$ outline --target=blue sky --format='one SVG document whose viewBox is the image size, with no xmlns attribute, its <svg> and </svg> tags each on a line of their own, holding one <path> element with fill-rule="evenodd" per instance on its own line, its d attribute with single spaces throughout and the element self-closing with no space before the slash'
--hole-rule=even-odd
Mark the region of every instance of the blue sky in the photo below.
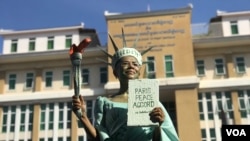
<svg viewBox="0 0 250 141">
<path fill-rule="evenodd" d="M 71 26 L 80 25 L 81 22 L 83 22 L 86 28 L 92 28 L 96 29 L 98 33 L 103 34 L 107 31 L 106 28 L 106 23 L 104 15 L 104 11 L 125 13 L 146 11 L 149 4 L 151 11 L 155 10 L 172 9 L 186 7 L 189 3 L 193 3 L 192 18 L 192 23 L 208 23 L 210 19 L 216 15 L 216 11 L 219 10 L 231 12 L 240 11 L 250 11 L 250 0 L 0 0 L 0 29 L 24 30 L 31 29 L 47 28 L 52 27 Z M 2 51 L 2 40 L 0 36 L 0 55 Z"/>
</svg>

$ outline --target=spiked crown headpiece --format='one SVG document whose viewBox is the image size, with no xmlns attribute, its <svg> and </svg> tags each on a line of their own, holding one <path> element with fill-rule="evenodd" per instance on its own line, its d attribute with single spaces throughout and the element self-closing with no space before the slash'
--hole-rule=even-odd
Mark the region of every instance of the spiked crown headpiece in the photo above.
<svg viewBox="0 0 250 141">
<path fill-rule="evenodd" d="M 123 29 L 122 27 L 122 31 L 123 47 L 120 49 L 119 49 L 112 38 L 110 34 L 109 33 L 109 37 L 112 43 L 113 47 L 115 51 L 114 55 L 111 55 L 107 52 L 101 48 L 101 49 L 106 55 L 112 59 L 112 63 L 110 63 L 104 62 L 107 63 L 109 65 L 111 65 L 113 69 L 115 69 L 117 62 L 123 57 L 128 56 L 132 56 L 136 58 L 140 66 L 141 65 L 145 62 L 142 61 L 142 56 L 146 53 L 154 47 L 152 47 L 148 48 L 148 49 L 141 52 L 140 52 L 134 48 L 136 48 L 136 47 L 139 35 L 139 33 L 132 47 L 127 47 L 124 33 Z"/>
</svg>

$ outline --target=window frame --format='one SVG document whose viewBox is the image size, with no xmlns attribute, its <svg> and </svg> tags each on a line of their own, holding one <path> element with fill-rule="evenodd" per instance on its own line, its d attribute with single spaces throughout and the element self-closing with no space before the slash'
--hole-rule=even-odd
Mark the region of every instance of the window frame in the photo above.
<svg viewBox="0 0 250 141">
<path fill-rule="evenodd" d="M 147 59 L 146 72 L 147 78 L 152 79 L 156 78 L 156 72 L 155 67 L 156 69 L 155 62 L 155 57 L 153 56 L 148 56 Z"/>
<path fill-rule="evenodd" d="M 205 66 L 205 61 L 201 59 L 197 59 L 199 60 L 196 60 L 196 72 L 198 76 L 205 76 L 206 75 Z M 198 63 L 201 62 L 203 63 Z"/>
<path fill-rule="evenodd" d="M 241 56 L 237 56 L 236 58 L 235 56 L 235 64 L 237 73 L 241 74 L 246 73 L 246 67 L 245 62 L 245 58 Z M 238 59 L 243 59 L 239 61 Z M 243 70 L 241 70 L 242 67 Z"/>
<path fill-rule="evenodd" d="M 168 77 L 174 77 L 174 65 L 173 56 L 171 55 L 165 55 L 164 58 L 165 72 L 165 76 Z M 167 68 L 169 64 L 170 66 L 171 64 L 171 68 Z M 170 57 L 170 59 L 169 59 L 165 57 Z"/>
<path fill-rule="evenodd" d="M 26 78 L 25 85 L 25 89 L 32 89 L 34 85 L 34 73 L 33 72 L 29 72 L 27 73 L 26 74 Z M 29 75 L 30 75 L 30 76 L 29 77 Z M 31 77 L 31 75 L 32 75 L 32 76 Z"/>
<path fill-rule="evenodd" d="M 10 132 L 15 132 L 15 128 L 16 114 L 17 106 L 16 105 L 12 105 L 11 107 L 10 105 L 10 113 L 11 111 L 10 118 Z"/>
<path fill-rule="evenodd" d="M 53 84 L 53 72 L 51 71 L 46 71 L 45 74 L 45 87 L 47 88 L 51 88 Z"/>
<path fill-rule="evenodd" d="M 8 125 L 10 124 L 7 123 L 8 119 L 8 113 L 9 107 L 5 106 L 3 106 L 2 110 L 3 108 L 2 117 L 2 123 L 1 132 L 3 133 L 7 133 L 8 131 L 7 132 L 8 128 Z"/>
<path fill-rule="evenodd" d="M 215 74 L 219 76 L 221 75 L 225 75 L 226 73 L 224 59 L 222 58 L 216 58 L 214 59 L 215 67 Z M 224 72 L 218 72 L 222 70 Z M 220 61 L 222 62 L 217 62 Z"/>
<path fill-rule="evenodd" d="M 17 82 L 16 78 L 17 80 L 17 75 L 12 73 L 13 74 L 9 74 L 9 78 L 8 87 L 9 85 L 8 90 L 15 90 L 16 86 L 16 80 Z"/>
<path fill-rule="evenodd" d="M 242 118 L 246 118 L 250 115 L 249 112 L 250 109 L 248 108 L 250 105 L 250 90 L 239 90 L 238 93 L 238 101 L 240 113 Z"/>
<path fill-rule="evenodd" d="M 12 53 L 16 53 L 17 52 L 18 44 L 18 39 L 12 39 L 11 42 L 11 47 L 10 52 Z"/>
<path fill-rule="evenodd" d="M 65 48 L 70 48 L 72 44 L 72 35 L 66 35 L 65 38 Z"/>
<path fill-rule="evenodd" d="M 230 27 L 232 36 L 233 35 L 238 35 L 239 34 L 238 23 L 237 21 L 230 21 Z"/>
<path fill-rule="evenodd" d="M 71 85 L 71 76 L 70 72 L 71 74 L 70 70 L 63 70 L 62 74 L 63 76 L 63 86 L 65 86 L 66 87 Z"/>
<path fill-rule="evenodd" d="M 54 36 L 50 36 L 48 37 L 47 46 L 48 51 L 49 50 L 53 50 L 54 48 Z"/>
<path fill-rule="evenodd" d="M 64 107 L 66 106 L 64 102 L 59 102 L 58 105 L 58 129 L 61 130 L 59 129 L 64 129 L 64 117 L 65 119 L 64 114 Z"/>
<path fill-rule="evenodd" d="M 32 131 L 33 118 L 33 114 L 34 110 L 33 105 L 20 105 L 20 130 L 18 131 L 23 132 L 27 131 L 25 130 L 31 131 Z M 27 128 L 29 129 L 25 129 L 25 125 L 28 124 Z M 24 117 L 24 121 L 22 121 L 22 117 Z M 24 109 L 24 111 L 22 107 L 26 108 Z M 27 121 L 28 121 L 28 123 L 24 122 Z M 22 130 L 23 128 L 24 130 Z"/>
<path fill-rule="evenodd" d="M 94 100 L 86 100 L 86 109 L 87 111 L 86 112 L 89 119 L 91 123 L 94 123 L 94 112 L 93 114 L 94 110 L 94 106 L 95 104 Z"/>
<path fill-rule="evenodd" d="M 82 71 L 82 85 L 89 85 L 89 80 L 90 72 L 88 68 L 83 68 Z M 84 78 L 85 78 L 85 79 L 84 80 Z"/>
<path fill-rule="evenodd" d="M 100 82 L 101 84 L 105 84 L 106 83 L 108 78 L 107 79 L 107 74 L 108 72 L 107 67 L 100 67 Z"/>
<path fill-rule="evenodd" d="M 40 119 L 39 130 L 42 131 L 46 130 L 46 110 L 47 104 L 40 104 Z"/>
<path fill-rule="evenodd" d="M 29 41 L 29 51 L 35 51 L 36 45 L 36 39 L 34 38 L 30 38 Z"/>
</svg>

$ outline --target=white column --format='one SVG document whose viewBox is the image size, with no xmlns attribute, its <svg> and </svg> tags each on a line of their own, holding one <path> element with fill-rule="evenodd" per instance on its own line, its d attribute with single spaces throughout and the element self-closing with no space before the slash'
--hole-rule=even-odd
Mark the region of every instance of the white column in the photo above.
<svg viewBox="0 0 250 141">
<path fill-rule="evenodd" d="M 8 106 L 7 119 L 6 127 L 7 125 L 6 134 L 6 141 L 9 141 L 10 128 L 11 122 L 11 117 L 10 119 L 11 115 L 11 106 Z"/>
<path fill-rule="evenodd" d="M 15 122 L 15 127 L 14 136 L 14 140 L 17 141 L 19 140 L 20 124 L 20 120 L 21 116 L 20 117 L 21 113 L 20 106 L 16 106 Z"/>
<path fill-rule="evenodd" d="M 211 96 L 212 100 L 213 110 L 214 115 L 213 113 L 214 119 L 214 125 L 216 137 L 216 140 L 222 140 L 220 139 L 221 137 L 221 130 L 220 130 L 222 125 L 219 118 L 219 114 L 218 116 L 219 113 L 217 109 L 218 109 L 218 105 L 216 95 L 215 91 L 214 93 L 213 91 Z"/>
<path fill-rule="evenodd" d="M 250 124 L 250 108 L 249 110 L 250 106 L 250 102 L 249 104 L 248 99 L 250 99 L 250 97 L 248 97 L 247 92 L 248 91 L 244 91 L 244 102 L 246 106 L 247 119 L 247 123 L 242 123 L 245 124 Z"/>
<path fill-rule="evenodd" d="M 58 139 L 58 125 L 59 121 L 58 123 L 59 119 L 59 107 L 58 103 L 54 103 L 54 110 L 53 115 L 54 113 L 53 129 L 53 141 L 57 141 Z"/>
<path fill-rule="evenodd" d="M 49 125 L 48 127 L 49 123 L 49 112 L 50 108 L 49 110 L 49 104 L 46 104 L 45 118 L 45 136 L 44 137 L 45 141 L 49 140 L 48 139 L 48 137 Z"/>
<path fill-rule="evenodd" d="M 67 117 L 68 111 L 67 102 L 64 102 L 63 113 L 63 140 L 66 141 L 67 139 L 67 119 L 68 115 Z"/>
<path fill-rule="evenodd" d="M 24 133 L 25 131 L 24 140 L 28 140 L 28 135 L 29 129 L 28 131 L 29 127 L 29 123 L 30 115 L 29 113 L 31 112 L 30 109 L 30 105 L 26 105 L 25 116 L 25 129 Z"/>
</svg>

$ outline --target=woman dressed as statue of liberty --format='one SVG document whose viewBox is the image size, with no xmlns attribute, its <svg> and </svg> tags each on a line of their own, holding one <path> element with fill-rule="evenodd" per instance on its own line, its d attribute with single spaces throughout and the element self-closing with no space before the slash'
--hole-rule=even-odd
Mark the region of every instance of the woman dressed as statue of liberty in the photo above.
<svg viewBox="0 0 250 141">
<path fill-rule="evenodd" d="M 120 89 L 114 94 L 108 97 L 99 96 L 96 100 L 94 113 L 95 122 L 93 126 L 91 122 L 88 118 L 86 114 L 86 107 L 84 99 L 81 95 L 72 97 L 73 106 L 73 110 L 83 125 L 89 139 L 96 141 L 178 141 L 179 139 L 175 129 L 171 120 L 168 113 L 161 103 L 159 102 L 159 107 L 156 107 L 149 113 L 148 118 L 154 123 L 158 123 L 158 126 L 149 126 L 145 127 L 139 126 L 127 126 L 128 99 L 128 84 L 129 80 L 134 79 L 138 79 L 140 75 L 140 70 L 143 63 L 142 57 L 145 53 L 151 49 L 151 47 L 143 52 L 140 52 L 133 47 L 126 47 L 125 41 L 124 34 L 122 34 L 124 43 L 123 47 L 119 49 L 116 45 L 111 36 L 109 36 L 115 50 L 115 52 L 112 56 L 103 50 L 113 61 L 109 63 L 112 67 L 114 76 L 119 80 L 120 85 Z M 81 111 L 79 115 L 79 110 Z"/>
</svg>

